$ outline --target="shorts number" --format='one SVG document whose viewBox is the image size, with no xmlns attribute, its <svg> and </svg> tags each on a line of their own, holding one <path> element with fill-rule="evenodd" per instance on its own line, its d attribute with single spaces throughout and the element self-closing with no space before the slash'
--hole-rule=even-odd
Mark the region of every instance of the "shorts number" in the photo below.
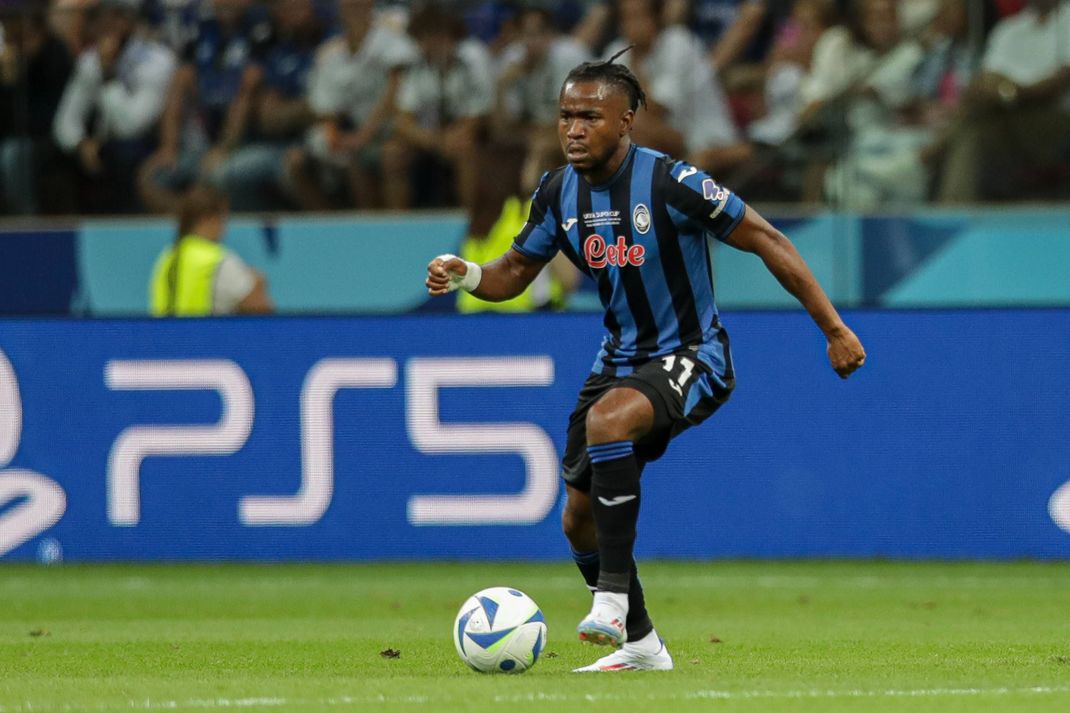
<svg viewBox="0 0 1070 713">
<path fill-rule="evenodd" d="M 675 380 L 670 377 L 669 382 L 670 386 L 682 397 L 683 395 L 683 388 L 686 384 L 691 376 L 695 365 L 693 361 L 686 357 L 680 357 L 679 362 L 681 366 L 681 371 Z M 677 359 L 676 355 L 670 355 L 663 358 L 664 368 L 666 371 L 671 373 L 675 365 Z"/>
</svg>

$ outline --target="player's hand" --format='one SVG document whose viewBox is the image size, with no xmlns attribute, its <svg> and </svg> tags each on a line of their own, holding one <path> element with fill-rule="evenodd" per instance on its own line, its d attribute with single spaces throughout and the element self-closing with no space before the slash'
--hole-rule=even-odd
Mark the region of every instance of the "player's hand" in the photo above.
<svg viewBox="0 0 1070 713">
<path fill-rule="evenodd" d="M 832 367 L 840 377 L 845 379 L 865 363 L 866 353 L 858 337 L 848 328 L 845 326 L 828 337 L 827 353 Z"/>
<path fill-rule="evenodd" d="M 428 264 L 428 274 L 425 284 L 430 295 L 435 296 L 444 295 L 451 291 L 451 275 L 455 276 L 453 280 L 454 284 L 467 274 L 467 266 L 464 260 L 450 255 L 446 260 L 441 257 L 437 257 Z"/>
</svg>

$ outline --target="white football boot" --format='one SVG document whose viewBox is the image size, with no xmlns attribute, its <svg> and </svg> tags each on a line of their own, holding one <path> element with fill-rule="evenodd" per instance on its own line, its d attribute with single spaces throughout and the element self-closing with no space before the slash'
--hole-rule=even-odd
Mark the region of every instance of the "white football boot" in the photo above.
<svg viewBox="0 0 1070 713">
<path fill-rule="evenodd" d="M 625 643 L 621 648 L 599 659 L 591 665 L 575 669 L 572 672 L 658 671 L 672 670 L 674 666 L 672 658 L 662 640 L 653 631 L 638 641 Z"/>
<path fill-rule="evenodd" d="M 628 594 L 597 591 L 594 595 L 593 605 L 590 613 L 576 627 L 581 642 L 618 647 L 627 641 L 626 624 L 628 609 Z"/>
</svg>

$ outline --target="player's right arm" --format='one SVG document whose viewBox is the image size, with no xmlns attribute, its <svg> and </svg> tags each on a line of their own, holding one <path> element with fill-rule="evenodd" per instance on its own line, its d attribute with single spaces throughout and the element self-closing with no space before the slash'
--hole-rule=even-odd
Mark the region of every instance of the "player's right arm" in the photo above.
<svg viewBox="0 0 1070 713">
<path fill-rule="evenodd" d="M 533 197 L 527 222 L 515 239 L 512 248 L 496 260 L 484 265 L 477 265 L 452 255 L 443 255 L 436 258 L 428 265 L 427 289 L 432 296 L 439 296 L 460 288 L 486 301 L 497 302 L 509 300 L 521 294 L 558 252 L 556 240 L 556 215 L 551 206 L 556 186 L 561 185 L 556 172 L 544 174 Z"/>
<path fill-rule="evenodd" d="M 520 295 L 531 283 L 546 264 L 515 250 L 510 249 L 498 259 L 478 267 L 481 274 L 475 287 L 469 291 L 478 298 L 491 302 L 505 301 Z M 465 281 L 473 264 L 452 255 L 444 255 L 435 258 L 428 266 L 428 275 L 425 283 L 431 296 L 441 296 L 459 287 L 466 288 Z"/>
</svg>

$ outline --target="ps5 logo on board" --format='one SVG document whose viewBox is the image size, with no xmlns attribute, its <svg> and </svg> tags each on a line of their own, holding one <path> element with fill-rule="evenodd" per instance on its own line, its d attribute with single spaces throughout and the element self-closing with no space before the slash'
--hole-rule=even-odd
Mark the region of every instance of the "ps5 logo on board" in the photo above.
<svg viewBox="0 0 1070 713">
<path fill-rule="evenodd" d="M 21 439 L 23 409 L 15 370 L 4 353 L 0 350 L 0 556 L 13 550 L 56 524 L 66 511 L 66 493 L 56 482 L 38 472 L 17 468 L 7 468 L 17 453 Z M 58 551 L 58 544 L 54 542 L 50 549 Z"/>
</svg>

